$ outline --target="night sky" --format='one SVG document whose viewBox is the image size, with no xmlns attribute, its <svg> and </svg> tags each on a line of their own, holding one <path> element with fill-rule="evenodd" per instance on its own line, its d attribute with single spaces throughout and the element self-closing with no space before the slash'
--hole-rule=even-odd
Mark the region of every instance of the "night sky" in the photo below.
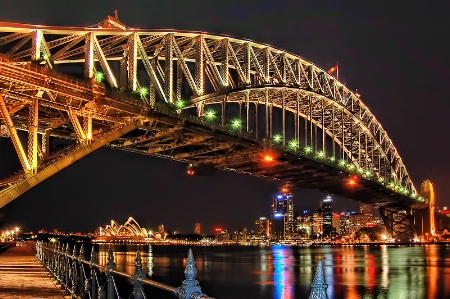
<svg viewBox="0 0 450 299">
<path fill-rule="evenodd" d="M 160 28 L 201 31 L 254 40 L 297 54 L 326 70 L 339 63 L 339 80 L 353 90 L 358 89 L 362 100 L 374 114 L 392 139 L 418 190 L 422 181 L 429 178 L 434 184 L 438 206 L 450 205 L 450 175 L 448 171 L 450 160 L 448 131 L 450 127 L 450 48 L 448 41 L 450 34 L 449 3 L 434 4 L 430 2 L 388 1 L 200 1 L 65 0 L 15 1 L 3 0 L 0 12 L 0 21 L 66 26 L 84 26 L 98 23 L 118 9 L 120 20 L 130 27 L 151 29 Z M 56 229 L 68 232 L 93 231 L 99 226 L 105 226 L 112 218 L 123 224 L 132 215 L 144 227 L 154 229 L 162 222 L 168 230 L 188 233 L 193 232 L 194 222 L 200 222 L 204 233 L 210 233 L 216 225 L 231 230 L 244 226 L 252 229 L 254 220 L 262 216 L 269 216 L 272 196 L 279 186 L 272 182 L 243 175 L 219 171 L 209 177 L 187 177 L 185 164 L 104 148 L 79 161 L 30 190 L 0 210 L 0 227 L 20 226 L 23 230 Z M 294 204 L 296 212 L 317 207 L 326 194 L 294 189 Z M 0 173 L 4 176 L 1 162 L 16 156 L 3 138 L 0 144 Z M 354 209 L 358 206 L 351 201 L 335 198 L 336 210 Z"/>
</svg>

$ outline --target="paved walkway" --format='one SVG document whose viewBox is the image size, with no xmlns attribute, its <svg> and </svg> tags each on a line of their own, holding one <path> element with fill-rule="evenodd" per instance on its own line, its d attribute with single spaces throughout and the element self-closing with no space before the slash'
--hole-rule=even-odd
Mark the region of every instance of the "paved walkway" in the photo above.
<svg viewBox="0 0 450 299">
<path fill-rule="evenodd" d="M 61 299 L 65 297 L 58 289 L 44 269 L 36 259 L 34 253 L 29 247 L 23 246 L 12 247 L 0 252 L 0 299 L 31 299 L 52 298 Z"/>
</svg>

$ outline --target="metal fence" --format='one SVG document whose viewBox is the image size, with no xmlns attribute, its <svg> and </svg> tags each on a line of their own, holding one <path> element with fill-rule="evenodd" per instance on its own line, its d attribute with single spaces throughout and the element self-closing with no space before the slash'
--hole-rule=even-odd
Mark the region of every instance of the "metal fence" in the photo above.
<svg viewBox="0 0 450 299">
<path fill-rule="evenodd" d="M 98 264 L 97 254 L 92 246 L 90 261 L 86 259 L 83 245 L 79 248 L 78 255 L 75 245 L 71 254 L 69 244 L 61 245 L 57 243 L 45 243 L 39 240 L 36 244 L 36 256 L 40 263 L 47 268 L 61 286 L 64 291 L 66 296 L 79 299 L 116 299 L 123 298 L 146 299 L 147 297 L 144 291 L 144 285 L 148 285 L 171 293 L 180 299 L 214 299 L 202 293 L 199 283 L 196 279 L 197 272 L 193 255 L 191 249 L 189 249 L 188 256 L 184 273 L 185 278 L 180 287 L 173 287 L 154 281 L 147 279 L 145 274 L 142 269 L 142 261 L 138 250 L 135 261 L 135 273 L 129 274 L 117 271 L 112 249 L 108 250 L 107 264 L 103 266 Z M 115 279 L 118 275 L 132 280 L 133 288 L 132 293 L 126 296 L 120 295 Z"/>
</svg>

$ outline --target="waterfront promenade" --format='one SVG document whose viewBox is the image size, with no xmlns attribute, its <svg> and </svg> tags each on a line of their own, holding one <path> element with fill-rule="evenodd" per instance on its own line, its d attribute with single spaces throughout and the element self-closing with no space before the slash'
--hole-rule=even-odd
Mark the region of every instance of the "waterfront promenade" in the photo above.
<svg viewBox="0 0 450 299">
<path fill-rule="evenodd" d="M 60 299 L 64 297 L 45 270 L 36 259 L 34 251 L 24 243 L 19 243 L 20 246 L 12 246 L 0 251 L 0 299 L 15 299 L 17 298 L 26 299 L 55 298 Z"/>
</svg>

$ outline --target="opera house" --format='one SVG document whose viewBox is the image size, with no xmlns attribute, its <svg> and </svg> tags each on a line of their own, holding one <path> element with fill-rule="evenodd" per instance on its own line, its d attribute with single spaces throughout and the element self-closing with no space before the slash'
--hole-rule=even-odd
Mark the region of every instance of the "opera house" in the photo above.
<svg viewBox="0 0 450 299">
<path fill-rule="evenodd" d="M 143 243 L 155 241 L 161 241 L 164 236 L 158 233 L 156 234 L 141 227 L 137 221 L 133 218 L 129 217 L 127 221 L 123 225 L 119 225 L 116 221 L 112 220 L 110 225 L 106 225 L 106 227 L 100 227 L 96 232 L 96 237 L 91 242 L 98 243 Z"/>
</svg>

